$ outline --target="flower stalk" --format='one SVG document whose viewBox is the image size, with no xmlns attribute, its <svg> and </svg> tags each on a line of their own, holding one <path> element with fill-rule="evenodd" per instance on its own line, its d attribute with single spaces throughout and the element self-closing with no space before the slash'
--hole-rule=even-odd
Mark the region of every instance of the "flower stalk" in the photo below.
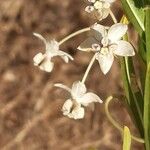
<svg viewBox="0 0 150 150">
<path fill-rule="evenodd" d="M 92 58 L 90 62 L 84 75 L 81 82 L 84 83 L 85 83 L 85 82 L 90 70 L 91 70 L 92 66 L 94 63 L 96 59 L 96 53 Z"/>
<path fill-rule="evenodd" d="M 90 31 L 90 28 L 88 27 L 83 29 L 82 29 L 75 32 L 69 35 L 60 41 L 59 40 L 59 45 L 61 45 L 70 39 L 76 36 L 85 32 Z"/>
<path fill-rule="evenodd" d="M 111 96 L 107 98 L 105 104 L 105 110 L 107 117 L 114 127 L 117 128 L 123 135 L 124 128 L 123 130 L 123 126 L 122 128 L 121 125 L 116 121 L 115 121 L 111 115 L 111 113 L 109 111 L 109 106 L 113 99 L 113 97 Z M 131 136 L 133 140 L 140 143 L 144 143 L 144 140 L 141 138 L 136 137 L 136 136 L 133 135 Z"/>
</svg>

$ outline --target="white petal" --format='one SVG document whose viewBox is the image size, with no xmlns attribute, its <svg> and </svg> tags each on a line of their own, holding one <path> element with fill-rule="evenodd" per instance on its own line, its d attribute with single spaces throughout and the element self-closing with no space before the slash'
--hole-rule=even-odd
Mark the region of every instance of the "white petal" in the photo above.
<svg viewBox="0 0 150 150">
<path fill-rule="evenodd" d="M 82 98 L 78 99 L 77 100 L 78 103 L 80 103 L 85 106 L 88 106 L 90 103 L 95 102 L 103 103 L 103 101 L 99 98 L 100 97 L 95 94 L 91 92 L 89 92 L 85 94 L 84 95 Z"/>
<path fill-rule="evenodd" d="M 72 100 L 71 99 L 67 99 L 69 100 L 66 100 L 62 108 L 63 115 L 68 115 L 71 111 L 73 104 Z"/>
<path fill-rule="evenodd" d="M 106 74 L 108 73 L 113 63 L 114 59 L 114 58 L 113 54 L 110 53 L 106 55 L 98 54 L 96 59 L 98 60 L 100 67 L 103 73 Z"/>
<path fill-rule="evenodd" d="M 51 72 L 53 68 L 54 64 L 55 63 L 53 63 L 48 59 L 46 58 L 39 66 L 40 69 L 47 72 Z"/>
<path fill-rule="evenodd" d="M 73 57 L 67 53 L 59 50 L 57 53 L 58 56 L 62 56 L 61 57 L 67 64 L 69 62 L 69 58 L 71 60 L 73 60 Z"/>
<path fill-rule="evenodd" d="M 103 5 L 104 4 L 100 1 L 96 1 L 94 4 L 94 8 L 97 10 L 102 9 Z"/>
<path fill-rule="evenodd" d="M 99 44 L 99 43 L 95 38 L 91 37 L 90 37 L 87 39 L 82 43 L 80 45 L 77 49 L 83 51 L 92 51 L 92 45 L 95 44 Z"/>
<path fill-rule="evenodd" d="M 65 85 L 64 85 L 60 83 L 53 84 L 55 85 L 53 86 L 58 87 L 64 89 L 69 92 L 71 93 L 71 89 Z"/>
<path fill-rule="evenodd" d="M 57 41 L 53 39 L 53 40 L 50 41 L 46 43 L 46 54 L 50 56 L 51 57 L 57 56 L 57 51 L 59 51 L 59 43 Z"/>
<path fill-rule="evenodd" d="M 105 0 L 105 2 L 111 3 L 115 2 L 115 0 Z"/>
<path fill-rule="evenodd" d="M 85 84 L 81 83 L 83 82 L 77 81 L 75 82 L 74 82 L 72 86 L 71 93 L 73 98 L 76 99 L 82 96 L 86 93 L 86 88 Z"/>
<path fill-rule="evenodd" d="M 104 36 L 106 32 L 106 31 L 105 27 L 101 25 L 96 23 L 96 25 L 95 23 L 92 27 L 91 25 L 91 32 L 94 37 L 99 41 L 101 41 L 101 40 Z"/>
<path fill-rule="evenodd" d="M 45 43 L 46 46 L 46 42 L 47 43 L 45 38 L 41 35 L 37 33 L 33 33 L 33 35 L 37 37 Z"/>
<path fill-rule="evenodd" d="M 104 8 L 100 11 L 102 11 L 102 19 L 104 19 L 108 17 L 109 13 L 109 9 L 108 8 Z"/>
<path fill-rule="evenodd" d="M 135 54 L 133 46 L 128 42 L 126 41 L 121 40 L 115 43 L 117 43 L 117 49 L 114 50 L 113 53 L 120 56 L 134 56 Z"/>
<path fill-rule="evenodd" d="M 97 2 L 95 1 L 97 0 L 88 0 L 88 2 L 93 3 Z"/>
<path fill-rule="evenodd" d="M 68 117 L 76 119 L 80 119 L 84 118 L 84 113 L 85 115 L 84 108 L 82 107 L 78 106 L 76 107 L 72 110 L 71 114 L 68 115 Z"/>
<path fill-rule="evenodd" d="M 121 23 L 117 23 L 117 24 L 112 25 L 109 30 L 108 33 L 108 37 L 111 42 L 112 43 L 119 40 L 124 36 L 127 31 L 128 27 L 127 25 Z"/>
<path fill-rule="evenodd" d="M 38 66 L 44 59 L 45 57 L 46 56 L 41 53 L 39 53 L 35 55 L 33 59 L 35 67 L 36 66 Z"/>
</svg>

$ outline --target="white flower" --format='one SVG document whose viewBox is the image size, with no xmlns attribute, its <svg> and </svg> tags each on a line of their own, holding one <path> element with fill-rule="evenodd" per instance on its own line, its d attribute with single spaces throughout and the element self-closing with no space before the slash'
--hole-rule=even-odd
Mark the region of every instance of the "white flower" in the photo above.
<svg viewBox="0 0 150 150">
<path fill-rule="evenodd" d="M 59 49 L 59 44 L 58 42 L 54 40 L 49 41 L 45 41 L 47 40 L 42 36 L 40 34 L 34 33 L 33 35 L 37 37 L 43 41 L 45 45 L 46 52 L 44 54 L 40 53 L 36 54 L 33 59 L 34 63 L 35 66 L 39 66 L 40 69 L 45 71 L 47 72 L 51 72 L 53 68 L 54 64 L 51 60 L 53 57 L 58 56 L 60 56 L 67 64 L 69 61 L 69 59 L 73 60 L 73 57 L 70 55 L 60 50 Z"/>
<path fill-rule="evenodd" d="M 89 92 L 87 92 L 86 85 L 79 81 L 75 81 L 77 82 L 74 82 L 71 89 L 66 86 L 62 84 L 57 83 L 57 84 L 54 85 L 57 87 L 58 87 L 62 88 L 66 90 L 71 94 L 71 98 L 65 101 L 65 102 L 62 108 L 63 114 L 69 117 L 70 118 L 78 119 L 82 119 L 84 116 L 84 107 L 82 106 L 86 106 L 85 107 L 89 105 L 89 104 L 93 102 L 97 102 L 102 103 L 102 101 L 96 94 Z"/>
<path fill-rule="evenodd" d="M 134 49 L 132 45 L 128 42 L 120 39 L 126 34 L 128 28 L 127 25 L 120 23 L 119 23 L 112 25 L 109 29 L 105 29 L 107 28 L 99 24 L 96 24 L 91 27 L 91 32 L 93 36 L 85 40 L 78 48 L 79 50 L 86 51 L 92 51 L 96 52 L 96 59 L 98 60 L 101 69 L 104 74 L 108 73 L 113 63 L 115 54 L 116 55 L 121 56 L 131 56 L 135 55 Z"/>
<path fill-rule="evenodd" d="M 109 14 L 109 11 L 111 4 L 112 3 L 116 0 L 88 0 L 89 3 L 90 1 L 90 5 L 85 8 L 85 11 L 89 13 L 91 13 L 99 20 L 105 19 Z"/>
</svg>

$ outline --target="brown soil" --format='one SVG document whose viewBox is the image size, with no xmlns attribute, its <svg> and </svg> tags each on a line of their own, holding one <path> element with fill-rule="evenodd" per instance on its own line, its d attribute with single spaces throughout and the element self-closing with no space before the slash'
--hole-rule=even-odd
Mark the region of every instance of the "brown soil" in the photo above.
<svg viewBox="0 0 150 150">
<path fill-rule="evenodd" d="M 62 60 L 55 58 L 55 68 L 51 74 L 43 72 L 33 65 L 32 59 L 34 55 L 44 48 L 41 42 L 32 35 L 33 32 L 37 32 L 48 38 L 55 38 L 59 40 L 74 31 L 90 25 L 95 22 L 84 12 L 85 2 L 80 0 L 10 0 L 1 0 L 0 5 L 0 149 L 7 150 L 94 150 L 94 148 L 101 150 L 121 150 L 122 144 L 122 139 L 120 134 L 109 122 L 105 114 L 103 104 L 96 104 L 95 110 L 93 113 L 90 108 L 86 108 L 86 115 L 84 119 L 76 121 L 63 116 L 61 110 L 62 105 L 69 95 L 62 90 L 53 87 L 54 82 L 62 82 L 69 86 L 73 81 L 81 79 L 92 56 L 92 54 L 87 54 L 82 52 L 78 52 L 76 48 L 86 37 L 86 35 L 76 37 L 76 38 L 69 41 L 60 48 L 65 51 L 71 54 L 76 60 L 66 65 Z M 103 99 L 110 95 L 114 95 L 118 96 L 123 95 L 122 83 L 120 75 L 118 62 L 116 60 L 109 74 L 105 76 L 101 73 L 97 61 L 92 69 L 86 82 L 88 89 L 98 94 Z M 117 101 L 112 106 L 112 113 L 121 123 L 129 126 L 136 135 L 136 132 L 132 123 L 121 102 Z M 113 7 L 118 19 L 122 13 L 118 0 Z M 134 142 L 132 149 L 138 150 L 142 150 L 142 146 Z M 108 25 L 112 23 L 110 17 L 106 20 L 102 22 Z"/>
</svg>

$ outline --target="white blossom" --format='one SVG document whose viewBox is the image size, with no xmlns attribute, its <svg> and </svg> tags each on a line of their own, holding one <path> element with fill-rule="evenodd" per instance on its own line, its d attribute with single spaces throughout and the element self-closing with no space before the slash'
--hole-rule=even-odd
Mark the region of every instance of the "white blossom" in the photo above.
<svg viewBox="0 0 150 150">
<path fill-rule="evenodd" d="M 47 72 L 51 72 L 53 68 L 54 64 L 51 60 L 53 57 L 58 56 L 60 56 L 67 64 L 69 61 L 69 59 L 73 60 L 73 57 L 67 53 L 60 50 L 59 49 L 59 44 L 56 40 L 46 41 L 46 39 L 41 35 L 36 33 L 32 34 L 37 37 L 44 42 L 45 46 L 45 52 L 44 54 L 40 53 L 36 54 L 33 59 L 34 63 L 35 66 L 39 66 L 40 69 L 45 71 Z"/>
<path fill-rule="evenodd" d="M 128 42 L 120 39 L 126 34 L 128 28 L 127 25 L 120 23 L 118 23 L 113 25 L 108 29 L 106 27 L 99 24 L 94 24 L 91 28 L 91 30 L 92 36 L 85 40 L 78 48 L 79 50 L 86 51 L 94 51 L 96 54 L 96 58 L 98 61 L 101 69 L 104 74 L 108 73 L 112 65 L 114 60 L 114 56 L 118 55 L 119 56 L 134 56 L 135 54 L 133 46 Z"/>
<path fill-rule="evenodd" d="M 91 13 L 99 20 L 105 19 L 109 14 L 109 11 L 111 4 L 112 3 L 116 0 L 88 0 L 89 3 L 90 1 L 90 5 L 85 8 L 85 11 L 89 13 Z"/>
<path fill-rule="evenodd" d="M 84 107 L 88 106 L 89 104 L 93 102 L 97 102 L 102 103 L 102 100 L 95 94 L 91 92 L 87 92 L 87 90 L 85 84 L 79 81 L 75 81 L 77 82 L 74 82 L 71 89 L 64 85 L 59 83 L 55 84 L 56 87 L 59 87 L 64 89 L 68 91 L 71 95 L 71 97 L 67 100 L 65 102 L 62 108 L 63 115 L 70 117 L 68 118 L 80 119 L 84 118 Z"/>
</svg>

